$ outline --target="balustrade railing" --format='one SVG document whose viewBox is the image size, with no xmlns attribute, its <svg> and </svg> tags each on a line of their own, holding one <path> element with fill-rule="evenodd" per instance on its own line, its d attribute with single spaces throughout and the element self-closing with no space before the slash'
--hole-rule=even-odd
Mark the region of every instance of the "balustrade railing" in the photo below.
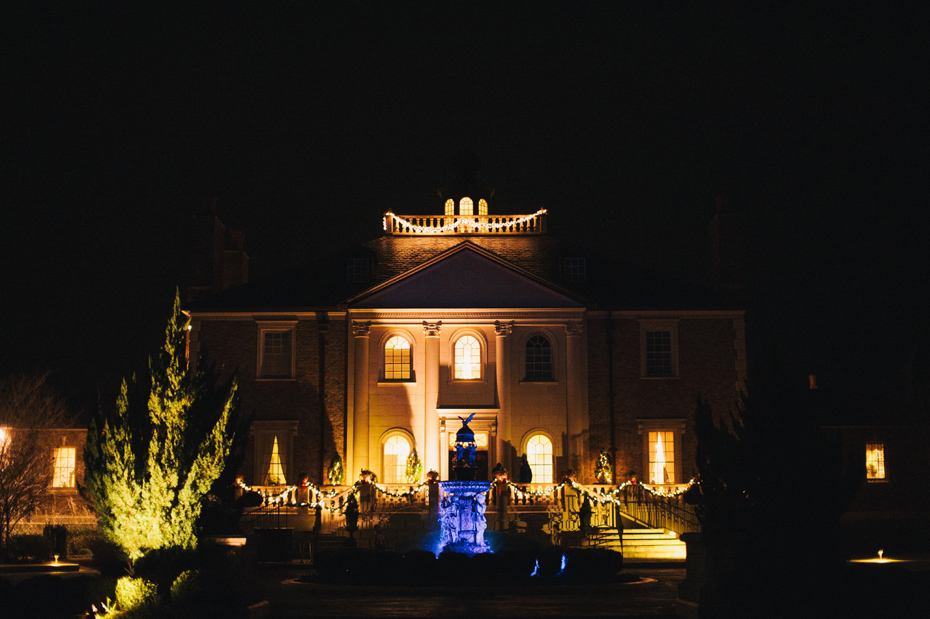
<svg viewBox="0 0 930 619">
<path fill-rule="evenodd" d="M 385 232 L 390 235 L 447 235 L 470 234 L 509 235 L 536 235 L 546 233 L 546 210 L 541 210 L 529 215 L 505 215 L 489 216 L 485 215 L 451 216 L 396 215 L 390 211 L 385 214 L 383 225 Z"/>
<path fill-rule="evenodd" d="M 621 516 L 625 516 L 650 527 L 667 529 L 680 534 L 701 529 L 693 508 L 685 502 L 680 492 L 687 485 L 647 487 L 640 484 L 628 484 L 621 487 L 606 485 L 572 486 L 564 485 L 554 487 L 550 484 L 511 484 L 506 486 L 492 485 L 487 495 L 487 515 L 508 513 L 521 514 L 548 514 L 550 526 L 564 532 L 580 530 L 582 508 L 586 495 L 590 495 L 591 527 L 622 528 Z M 316 518 L 313 507 L 298 508 L 299 504 L 322 502 L 321 523 L 323 532 L 334 532 L 345 527 L 344 507 L 353 487 L 339 487 L 336 496 L 315 489 L 295 490 L 277 495 L 266 504 L 245 514 L 242 523 L 245 529 L 294 526 L 298 518 Z M 429 510 L 429 485 L 392 484 L 360 485 L 357 494 L 359 505 L 359 529 L 364 530 L 389 520 L 391 515 L 401 512 L 425 512 Z M 262 488 L 270 494 L 275 488 Z"/>
</svg>

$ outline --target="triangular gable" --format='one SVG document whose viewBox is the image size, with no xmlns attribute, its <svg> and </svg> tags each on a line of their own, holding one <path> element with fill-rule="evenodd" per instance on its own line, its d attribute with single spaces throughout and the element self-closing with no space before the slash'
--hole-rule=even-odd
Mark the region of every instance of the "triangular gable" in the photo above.
<svg viewBox="0 0 930 619">
<path fill-rule="evenodd" d="M 384 283 L 350 300 L 348 305 L 355 308 L 575 308 L 583 307 L 582 303 L 548 283 L 470 243 L 465 242 L 410 271 Z"/>
</svg>

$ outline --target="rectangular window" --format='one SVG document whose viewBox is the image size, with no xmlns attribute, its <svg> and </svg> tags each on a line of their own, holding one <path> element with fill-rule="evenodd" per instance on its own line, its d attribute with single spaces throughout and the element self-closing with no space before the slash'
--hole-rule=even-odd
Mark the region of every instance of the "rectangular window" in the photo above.
<svg viewBox="0 0 930 619">
<path fill-rule="evenodd" d="M 649 483 L 658 484 L 669 484 L 676 483 L 675 456 L 675 433 L 671 431 L 649 431 L 648 436 L 648 464 L 647 479 Z"/>
<path fill-rule="evenodd" d="M 671 337 L 670 331 L 646 331 L 646 376 L 654 377 L 673 376 Z"/>
<path fill-rule="evenodd" d="M 368 282 L 370 278 L 369 258 L 349 258 L 347 261 L 347 281 L 352 283 L 357 282 Z"/>
<path fill-rule="evenodd" d="M 75 487 L 76 458 L 76 447 L 61 447 L 54 449 L 54 470 L 52 483 L 52 487 L 59 488 L 71 488 Z"/>
<path fill-rule="evenodd" d="M 563 280 L 571 282 L 586 282 L 586 262 L 585 258 L 579 258 L 564 258 L 562 268 Z"/>
<path fill-rule="evenodd" d="M 868 481 L 880 481 L 885 480 L 884 444 L 866 444 L 866 469 Z"/>
<path fill-rule="evenodd" d="M 678 358 L 678 321 L 673 319 L 653 320 L 640 320 L 640 335 L 642 374 L 642 378 L 675 378 L 679 377 Z"/>
<path fill-rule="evenodd" d="M 259 333 L 259 357 L 258 378 L 294 378 L 294 342 L 295 330 L 291 328 L 282 328 L 275 326 L 260 326 Z"/>
</svg>

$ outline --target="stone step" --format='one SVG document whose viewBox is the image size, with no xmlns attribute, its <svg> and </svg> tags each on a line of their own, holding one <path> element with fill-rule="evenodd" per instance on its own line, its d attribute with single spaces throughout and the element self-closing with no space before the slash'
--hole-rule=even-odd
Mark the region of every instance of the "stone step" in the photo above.
<svg viewBox="0 0 930 619">
<path fill-rule="evenodd" d="M 624 547 L 660 547 L 664 546 L 685 547 L 685 544 L 679 540 L 675 539 L 664 539 L 646 540 L 632 539 L 634 540 L 624 539 L 623 542 Z"/>
</svg>

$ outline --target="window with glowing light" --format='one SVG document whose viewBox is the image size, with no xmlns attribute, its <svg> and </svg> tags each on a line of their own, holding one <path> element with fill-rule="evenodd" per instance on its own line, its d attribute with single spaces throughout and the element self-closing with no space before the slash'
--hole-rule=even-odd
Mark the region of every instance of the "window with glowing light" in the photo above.
<svg viewBox="0 0 930 619">
<path fill-rule="evenodd" d="M 278 437 L 274 436 L 269 462 L 268 470 L 264 480 L 263 485 L 282 485 L 286 484 L 285 468 L 282 460 Z"/>
<path fill-rule="evenodd" d="M 648 467 L 647 478 L 649 483 L 658 484 L 669 484 L 676 483 L 675 456 L 675 433 L 671 431 L 657 431 L 648 433 Z"/>
<path fill-rule="evenodd" d="M 75 447 L 60 447 L 54 449 L 53 460 L 54 458 L 54 467 L 52 483 L 52 487 L 59 488 L 71 488 L 75 487 L 76 458 L 76 451 Z"/>
<path fill-rule="evenodd" d="M 444 215 L 448 217 L 454 216 L 454 212 L 455 208 L 454 202 L 451 198 L 445 201 L 444 210 Z"/>
<path fill-rule="evenodd" d="M 553 471 L 553 447 L 552 442 L 547 436 L 540 434 L 532 436 L 527 442 L 526 449 L 526 453 L 529 464 L 532 471 L 532 483 L 553 483 L 554 476 Z"/>
<path fill-rule="evenodd" d="M 582 257 L 571 257 L 563 259 L 562 269 L 563 279 L 570 282 L 582 282 L 586 281 L 586 259 Z"/>
<path fill-rule="evenodd" d="M 406 483 L 406 465 L 407 459 L 411 451 L 411 445 L 407 438 L 399 434 L 396 434 L 389 437 L 385 442 L 383 448 L 383 461 L 384 483 Z"/>
<path fill-rule="evenodd" d="M 294 362 L 293 347 L 294 329 L 270 329 L 262 328 L 260 332 L 260 357 L 259 378 L 292 378 L 294 374 Z"/>
<path fill-rule="evenodd" d="M 457 380 L 476 380 L 481 379 L 481 348 L 479 342 L 475 337 L 466 335 L 457 340 L 454 347 L 454 378 Z"/>
<path fill-rule="evenodd" d="M 465 197 L 460 200 L 460 205 L 459 214 L 462 216 L 473 216 L 473 201 L 470 197 Z"/>
<path fill-rule="evenodd" d="M 384 350 L 384 374 L 385 380 L 401 380 L 410 381 L 412 374 L 411 368 L 412 362 L 411 349 L 410 344 L 405 338 L 398 336 L 393 336 L 386 342 Z"/>
<path fill-rule="evenodd" d="M 479 199 L 478 216 L 488 216 L 488 202 L 484 199 Z"/>
<path fill-rule="evenodd" d="M 867 480 L 872 481 L 880 481 L 885 480 L 884 444 L 866 444 L 866 464 Z"/>
<path fill-rule="evenodd" d="M 526 375 L 525 380 L 530 381 L 549 381 L 553 380 L 551 347 L 548 339 L 540 335 L 530 337 L 527 342 L 525 352 Z"/>
</svg>

